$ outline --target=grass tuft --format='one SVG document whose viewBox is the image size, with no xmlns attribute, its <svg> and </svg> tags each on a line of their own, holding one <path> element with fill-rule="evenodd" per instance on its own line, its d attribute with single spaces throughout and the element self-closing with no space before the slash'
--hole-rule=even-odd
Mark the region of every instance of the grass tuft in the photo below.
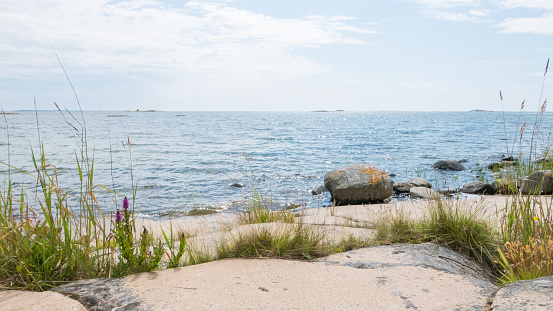
<svg viewBox="0 0 553 311">
<path fill-rule="evenodd" d="M 460 253 L 470 257 L 490 268 L 494 268 L 498 254 L 497 249 L 498 234 L 488 225 L 483 216 L 483 206 L 478 203 L 474 205 L 470 206 L 466 203 L 458 200 L 454 201 L 449 201 L 435 200 L 430 203 L 427 217 L 422 222 L 420 226 L 424 235 L 424 239 L 449 248 Z"/>
<path fill-rule="evenodd" d="M 240 233 L 230 241 L 219 246 L 218 253 L 218 258 L 240 257 L 251 258 L 270 257 L 288 259 L 311 259 L 327 255 L 328 251 L 323 242 L 324 238 L 324 234 L 313 227 L 305 225 L 301 222 L 293 224 L 281 224 L 276 229 L 266 225 L 255 225 Z"/>
</svg>

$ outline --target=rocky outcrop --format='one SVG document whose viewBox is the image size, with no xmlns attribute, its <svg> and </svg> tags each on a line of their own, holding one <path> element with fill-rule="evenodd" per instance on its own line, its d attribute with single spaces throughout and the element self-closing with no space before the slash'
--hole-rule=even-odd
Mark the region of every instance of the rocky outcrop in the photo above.
<svg viewBox="0 0 553 311">
<path fill-rule="evenodd" d="M 540 311 L 548 311 L 553 310 L 553 275 L 536 279 L 520 281 L 506 285 L 498 291 L 493 301 L 492 310 L 497 311 L 525 310 Z"/>
<path fill-rule="evenodd" d="M 530 175 L 523 179 L 522 183 L 521 190 L 523 194 L 553 194 L 553 177 L 550 170 L 541 170 L 540 171 L 536 171 L 530 174 Z"/>
<path fill-rule="evenodd" d="M 488 272 L 476 262 L 467 257 L 443 247 L 432 244 L 407 244 L 358 249 L 321 258 L 313 262 L 290 261 L 278 259 L 227 259 L 191 266 L 148 273 L 142 273 L 108 281 L 104 280 L 81 281 L 57 287 L 56 291 L 69 295 L 85 303 L 90 310 L 269 310 L 480 310 L 484 310 L 498 288 L 490 280 Z"/>
<path fill-rule="evenodd" d="M 494 195 L 497 191 L 498 190 L 491 185 L 487 183 L 478 181 L 476 181 L 464 185 L 459 191 L 460 193 L 474 194 Z"/>
<path fill-rule="evenodd" d="M 326 174 L 324 182 L 325 187 L 331 194 L 331 199 L 338 205 L 357 204 L 381 202 L 389 198 L 393 193 L 393 181 L 386 172 L 374 166 L 366 164 L 359 164 L 335 170 Z"/>
<path fill-rule="evenodd" d="M 395 184 L 394 182 L 393 188 L 394 192 L 399 193 L 409 193 L 410 189 L 415 186 L 414 185 L 408 182 L 396 182 Z"/>
<path fill-rule="evenodd" d="M 446 171 L 461 171 L 465 169 L 462 164 L 461 165 L 458 161 L 446 160 L 441 160 L 436 162 L 436 163 L 432 165 L 432 168 L 435 169 Z"/>
<path fill-rule="evenodd" d="M 409 180 L 409 183 L 414 185 L 416 187 L 423 187 L 432 188 L 432 184 L 426 180 L 422 178 L 418 177 L 416 177 Z"/>
<path fill-rule="evenodd" d="M 436 191 L 426 187 L 412 187 L 410 190 L 410 196 L 413 198 L 426 199 L 428 200 L 435 199 L 439 198 L 439 193 Z"/>
</svg>

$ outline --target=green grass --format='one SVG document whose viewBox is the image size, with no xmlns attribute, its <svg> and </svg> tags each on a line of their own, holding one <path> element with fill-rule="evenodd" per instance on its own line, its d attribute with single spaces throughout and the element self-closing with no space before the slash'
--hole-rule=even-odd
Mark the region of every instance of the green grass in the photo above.
<svg viewBox="0 0 553 311">
<path fill-rule="evenodd" d="M 250 258 L 268 257 L 288 259 L 310 259 L 325 256 L 328 252 L 324 244 L 324 233 L 323 233 L 311 226 L 310 227 L 300 222 L 292 224 L 282 224 L 276 229 L 264 225 L 254 226 L 244 232 L 239 233 L 229 241 L 220 245 L 217 252 L 219 258 L 239 257 Z"/>
<path fill-rule="evenodd" d="M 178 265 L 175 259 L 181 253 L 180 249 L 176 250 L 175 236 L 170 235 L 165 238 L 167 245 L 162 245 L 161 239 L 148 233 L 146 229 L 138 233 L 135 224 L 135 210 L 136 188 L 132 180 L 132 165 L 131 165 L 132 205 L 122 212 L 120 221 L 114 221 L 103 213 L 109 208 L 116 208 L 121 197 L 111 189 L 94 181 L 94 154 L 89 154 L 86 138 L 84 120 L 80 121 L 68 112 L 76 126 L 65 120 L 81 140 L 77 140 L 77 150 L 75 154 L 75 164 L 79 182 L 77 188 L 62 188 L 60 184 L 56 166 L 47 161 L 46 153 L 38 135 L 40 148 L 37 154 L 31 148 L 31 160 L 34 166 L 34 171 L 26 172 L 11 166 L 8 159 L 8 163 L 0 162 L 8 168 L 9 173 L 6 182 L 0 190 L 0 288 L 10 288 L 43 291 L 63 283 L 81 279 L 104 277 L 115 277 L 139 272 L 156 270 L 161 267 L 162 260 L 167 251 L 170 266 Z M 11 174 L 12 169 L 35 179 L 37 187 L 33 190 L 12 183 Z M 108 207 L 103 199 L 101 204 L 96 198 L 100 194 L 107 195 L 113 205 Z M 130 141 L 126 146 L 129 153 L 129 160 L 131 164 Z"/>
<path fill-rule="evenodd" d="M 477 203 L 469 206 L 466 201 L 446 201 L 436 200 L 429 203 L 428 215 L 422 221 L 419 226 L 424 235 L 424 239 L 449 248 L 474 259 L 480 263 L 490 268 L 495 269 L 495 263 L 498 255 L 497 250 L 498 232 L 485 220 L 483 207 Z"/>
<path fill-rule="evenodd" d="M 37 183 L 39 186 L 34 198 L 36 202 L 29 202 L 27 193 L 22 187 L 16 195 L 9 179 L 7 189 L 0 194 L 0 287 L 12 287 L 42 291 L 61 283 L 76 279 L 98 277 L 104 275 L 109 268 L 109 245 L 106 219 L 102 217 L 94 198 L 92 186 L 93 174 L 83 174 L 81 168 L 79 171 L 83 187 L 79 198 L 81 217 L 77 217 L 67 202 L 68 192 L 60 188 L 55 166 L 47 164 L 43 147 L 38 157 L 33 153 L 32 159 L 35 166 Z M 89 176 L 86 180 L 83 175 Z"/>
<path fill-rule="evenodd" d="M 502 244 L 499 250 L 500 254 L 499 261 L 502 268 L 500 279 L 502 283 L 509 283 L 521 280 L 538 278 L 544 276 L 553 275 L 553 202 L 552 197 L 520 194 L 513 196 L 511 204 L 507 204 L 502 222 Z"/>
<path fill-rule="evenodd" d="M 466 255 L 472 258 L 491 269 L 495 270 L 497 254 L 498 234 L 496 230 L 492 229 L 484 219 L 482 207 L 466 202 L 455 200 L 436 200 L 428 201 L 424 217 L 417 220 L 407 218 L 402 211 L 398 211 L 395 215 L 384 218 L 375 223 L 376 231 L 373 244 L 423 243 L 430 242 L 441 245 Z"/>
<path fill-rule="evenodd" d="M 248 224 L 278 222 L 293 223 L 295 220 L 293 214 L 288 211 L 284 210 L 279 210 L 273 211 L 267 208 L 262 207 L 257 209 L 257 207 L 247 211 L 243 211 L 239 213 L 238 218 L 239 224 L 243 225 Z"/>
</svg>

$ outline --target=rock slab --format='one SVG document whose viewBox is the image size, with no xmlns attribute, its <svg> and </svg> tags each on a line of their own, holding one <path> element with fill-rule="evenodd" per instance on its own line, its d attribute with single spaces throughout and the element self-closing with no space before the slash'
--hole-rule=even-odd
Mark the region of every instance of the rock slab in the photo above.
<svg viewBox="0 0 553 311">
<path fill-rule="evenodd" d="M 359 204 L 381 202 L 389 198 L 393 193 L 393 181 L 389 175 L 384 171 L 374 166 L 367 164 L 359 164 L 334 170 L 326 174 L 324 182 L 325 187 L 331 194 L 331 199 L 336 202 L 336 205 Z"/>
<path fill-rule="evenodd" d="M 322 258 L 314 262 L 291 261 L 276 259 L 228 259 L 193 266 L 133 275 L 119 279 L 115 282 L 100 280 L 81 282 L 60 286 L 56 290 L 63 293 L 78 294 L 79 299 L 103 303 L 103 307 L 88 305 L 89 310 L 395 310 L 482 310 L 489 306 L 489 301 L 498 288 L 488 280 L 487 272 L 471 259 L 443 247 L 432 244 L 382 246 L 355 250 Z"/>
<path fill-rule="evenodd" d="M 506 285 L 497 292 L 492 305 L 492 310 L 497 311 L 525 310 L 540 311 L 549 311 L 553 310 L 553 275 L 536 279 L 520 281 Z"/>
<path fill-rule="evenodd" d="M 77 301 L 59 293 L 50 291 L 42 292 L 19 291 L 15 290 L 8 290 L 4 291 L 0 291 L 0 311 L 32 311 L 36 310 L 47 311 L 86 311 L 87 309 Z"/>
</svg>

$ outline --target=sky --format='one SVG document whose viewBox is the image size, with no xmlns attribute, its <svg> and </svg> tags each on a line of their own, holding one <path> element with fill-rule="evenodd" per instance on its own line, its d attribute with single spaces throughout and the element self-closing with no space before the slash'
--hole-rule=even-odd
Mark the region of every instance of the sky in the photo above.
<svg viewBox="0 0 553 311">
<path fill-rule="evenodd" d="M 1 0 L 0 5 L 0 103 L 5 111 L 36 109 L 56 109 L 54 103 L 71 110 L 79 108 L 70 84 L 75 88 L 82 110 L 258 111 L 302 111 L 325 110 L 372 111 L 464 111 L 473 109 L 519 111 L 522 100 L 526 100 L 526 109 L 537 110 L 545 99 L 553 96 L 553 71 L 544 76 L 547 60 L 553 56 L 553 0 L 224 0 L 202 1 L 152 0 L 121 1 L 111 0 Z M 60 61 L 71 82 L 65 77 Z"/>
</svg>

